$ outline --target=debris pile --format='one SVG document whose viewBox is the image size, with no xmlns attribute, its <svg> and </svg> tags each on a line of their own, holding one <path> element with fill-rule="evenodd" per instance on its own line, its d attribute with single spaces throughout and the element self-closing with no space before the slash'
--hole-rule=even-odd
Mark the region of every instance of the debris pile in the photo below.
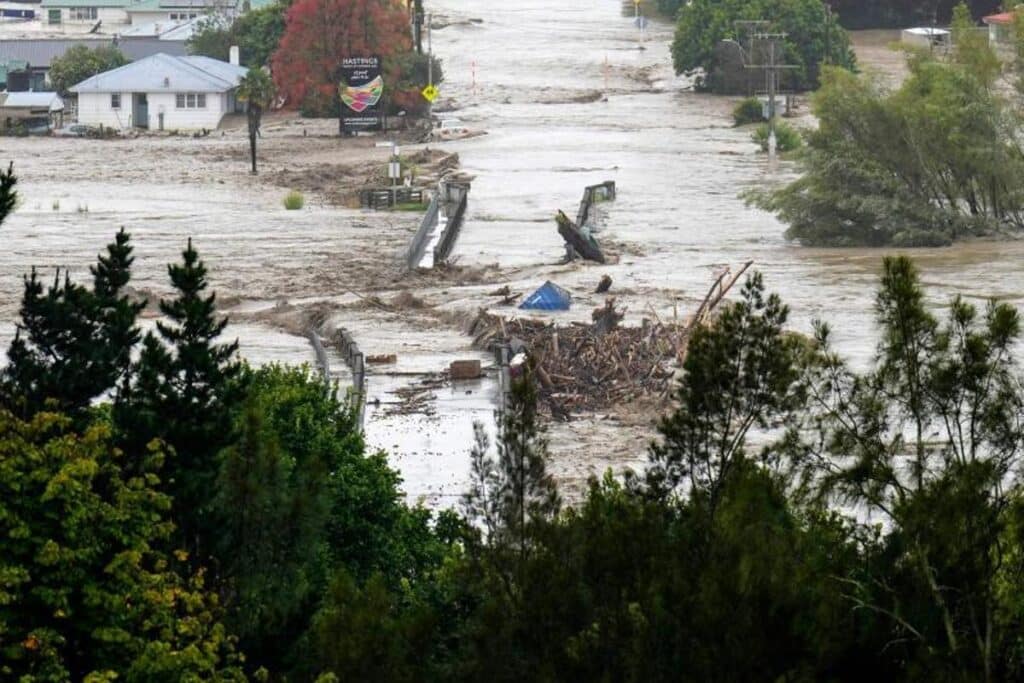
<svg viewBox="0 0 1024 683">
<path fill-rule="evenodd" d="M 528 350 L 538 381 L 538 393 L 555 419 L 568 419 L 572 413 L 600 411 L 614 405 L 644 398 L 665 398 L 671 390 L 674 371 L 685 350 L 686 330 L 681 326 L 648 321 L 641 327 L 623 327 L 619 325 L 626 311 L 615 308 L 615 298 L 593 312 L 593 324 L 576 323 L 561 327 L 547 321 L 524 318 L 508 320 L 482 311 L 469 328 L 476 347 L 484 349 L 505 343 Z"/>
<path fill-rule="evenodd" d="M 527 353 L 538 382 L 537 393 L 555 419 L 567 420 L 575 413 L 598 412 L 619 404 L 649 400 L 666 400 L 672 391 L 675 372 L 684 360 L 689 336 L 696 327 L 706 323 L 726 295 L 753 262 L 747 262 L 733 274 L 728 267 L 719 272 L 706 295 L 692 316 L 684 322 L 663 323 L 654 312 L 638 327 L 621 326 L 627 309 L 617 309 L 615 297 L 606 298 L 605 304 L 592 312 L 591 323 L 576 322 L 562 327 L 552 321 L 529 318 L 506 318 L 481 310 L 468 329 L 476 348 L 489 350 L 507 344 L 512 354 Z M 505 294 L 500 289 L 495 295 Z"/>
</svg>

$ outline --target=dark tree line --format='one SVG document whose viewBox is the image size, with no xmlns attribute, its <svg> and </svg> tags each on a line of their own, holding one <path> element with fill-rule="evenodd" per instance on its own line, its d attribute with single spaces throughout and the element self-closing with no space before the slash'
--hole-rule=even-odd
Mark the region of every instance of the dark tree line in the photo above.
<svg viewBox="0 0 1024 683">
<path fill-rule="evenodd" d="M 840 23 L 847 29 L 888 28 L 905 28 L 919 26 L 947 26 L 952 19 L 954 7 L 962 0 L 826 0 L 831 8 L 838 14 Z M 1000 12 L 1003 4 L 1000 0 L 967 0 L 968 7 L 975 20 L 979 20 L 984 16 Z"/>
<path fill-rule="evenodd" d="M 875 308 L 879 341 L 875 361 L 866 369 L 853 369 L 833 350 L 825 323 L 809 337 L 787 331 L 788 309 L 755 275 L 716 319 L 693 332 L 679 383 L 643 472 L 596 478 L 580 501 L 562 502 L 547 470 L 548 442 L 540 422 L 528 363 L 491 438 L 482 426 L 470 451 L 471 483 L 459 509 L 436 514 L 402 503 L 399 479 L 382 454 L 368 453 L 343 397 L 305 369 L 246 367 L 228 342 L 200 259 L 191 242 L 168 272 L 173 289 L 154 328 L 144 332 L 128 290 L 132 263 L 130 236 L 122 230 L 98 259 L 89 285 L 62 275 L 49 284 L 27 277 L 20 326 L 3 375 L 0 416 L 0 679 L 30 681 L 373 681 L 1012 681 L 1024 676 L 1024 508 L 1020 476 L 1024 443 L 1024 387 L 1016 360 L 1021 331 L 1018 311 L 994 300 L 981 308 L 955 297 L 939 319 L 928 309 L 918 273 L 906 257 L 884 259 Z M 12 208 L 13 176 L 0 174 L 0 220 Z"/>
</svg>

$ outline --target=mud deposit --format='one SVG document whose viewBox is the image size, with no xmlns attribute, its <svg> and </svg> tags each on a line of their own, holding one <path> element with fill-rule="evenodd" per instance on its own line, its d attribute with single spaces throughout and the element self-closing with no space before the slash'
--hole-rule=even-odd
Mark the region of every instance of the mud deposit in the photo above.
<svg viewBox="0 0 1024 683">
<path fill-rule="evenodd" d="M 787 242 L 776 219 L 745 206 L 737 195 L 746 188 L 785 181 L 793 172 L 784 164 L 771 169 L 743 129 L 731 128 L 731 99 L 694 94 L 689 80 L 673 75 L 668 52 L 671 25 L 652 21 L 643 44 L 631 21 L 632 5 L 615 0 L 521 0 L 512 4 L 481 0 L 430 0 L 430 10 L 447 18 L 433 34 L 433 49 L 445 59 L 444 108 L 484 136 L 430 146 L 459 156 L 461 170 L 474 178 L 465 227 L 451 268 L 432 274 L 403 274 L 400 256 L 418 224 L 418 214 L 365 212 L 345 207 L 352 188 L 382 172 L 389 152 L 370 139 L 337 139 L 335 123 L 274 116 L 264 124 L 260 176 L 248 175 L 247 142 L 240 119 L 204 138 L 169 137 L 114 140 L 0 139 L 0 160 L 13 159 L 20 177 L 21 207 L 3 228 L 4 248 L 0 253 L 0 343 L 10 340 L 24 273 L 30 267 L 66 267 L 82 278 L 98 250 L 122 224 L 134 234 L 137 252 L 135 288 L 150 299 L 167 293 L 166 266 L 193 236 L 247 359 L 257 362 L 313 362 L 303 328 L 314 318 L 350 329 L 366 354 L 396 355 L 396 363 L 369 367 L 368 441 L 387 452 L 403 474 L 410 499 L 451 506 L 465 487 L 473 420 L 491 421 L 495 388 L 488 355 L 472 350 L 461 325 L 483 307 L 508 314 L 488 293 L 503 285 L 526 294 L 549 279 L 573 291 L 573 308 L 558 321 L 585 320 L 605 296 L 591 294 L 601 275 L 611 275 L 619 304 L 628 307 L 627 325 L 654 314 L 664 321 L 687 316 L 720 270 L 750 260 L 793 308 L 792 326 L 805 331 L 816 316 L 834 322 L 839 348 L 860 361 L 869 359 L 875 338 L 870 313 L 882 253 L 875 251 L 802 249 Z M 661 405 L 591 415 L 551 426 L 552 468 L 570 499 L 606 468 L 641 467 Z M 1019 270 L 1024 244 L 1004 241 L 913 252 L 937 305 L 957 290 L 977 299 L 995 294 L 1020 304 L 1024 286 Z M 615 257 L 610 265 L 557 264 L 564 251 L 552 218 L 557 208 L 573 215 L 585 185 L 615 179 L 619 199 L 602 207 L 604 228 L 598 236 Z M 488 372 L 483 380 L 453 384 L 443 375 L 452 360 L 480 358 Z M 864 60 L 896 73 L 898 65 L 885 50 L 886 35 L 866 39 Z M 293 187 L 306 193 L 306 208 L 287 212 L 280 202 Z M 332 351 L 332 373 L 343 383 L 350 381 L 341 359 Z M 407 145 L 402 154 L 419 153 L 425 145 Z"/>
</svg>

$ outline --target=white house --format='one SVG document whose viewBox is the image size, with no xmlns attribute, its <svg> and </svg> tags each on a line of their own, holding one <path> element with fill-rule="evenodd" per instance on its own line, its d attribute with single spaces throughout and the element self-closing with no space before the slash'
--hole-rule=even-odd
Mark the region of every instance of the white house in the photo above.
<svg viewBox="0 0 1024 683">
<path fill-rule="evenodd" d="M 132 4 L 132 0 L 41 0 L 41 19 L 51 29 L 68 28 L 74 30 L 86 31 L 100 23 L 104 27 L 130 24 L 130 19 L 126 9 Z"/>
<path fill-rule="evenodd" d="M 176 57 L 161 53 L 94 76 L 69 89 L 78 96 L 78 121 L 83 124 L 124 129 L 135 127 L 162 130 L 183 130 L 216 129 L 225 115 L 240 110 L 234 94 L 240 80 L 248 71 L 245 67 L 201 56 Z"/>
<path fill-rule="evenodd" d="M 140 25 L 150 23 L 178 22 L 206 18 L 219 17 L 228 22 L 247 11 L 267 6 L 275 0 L 141 0 L 126 7 L 132 25 Z M 70 1 L 68 0 L 49 0 L 53 1 Z"/>
</svg>

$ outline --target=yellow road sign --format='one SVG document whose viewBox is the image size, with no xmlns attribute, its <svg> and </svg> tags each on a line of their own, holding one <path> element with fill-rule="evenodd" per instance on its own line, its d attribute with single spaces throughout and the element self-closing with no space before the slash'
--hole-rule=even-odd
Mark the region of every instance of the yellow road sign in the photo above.
<svg viewBox="0 0 1024 683">
<path fill-rule="evenodd" d="M 436 100 L 440 93 L 439 89 L 434 85 L 427 85 L 421 92 L 422 96 L 429 102 L 432 103 Z"/>
</svg>

